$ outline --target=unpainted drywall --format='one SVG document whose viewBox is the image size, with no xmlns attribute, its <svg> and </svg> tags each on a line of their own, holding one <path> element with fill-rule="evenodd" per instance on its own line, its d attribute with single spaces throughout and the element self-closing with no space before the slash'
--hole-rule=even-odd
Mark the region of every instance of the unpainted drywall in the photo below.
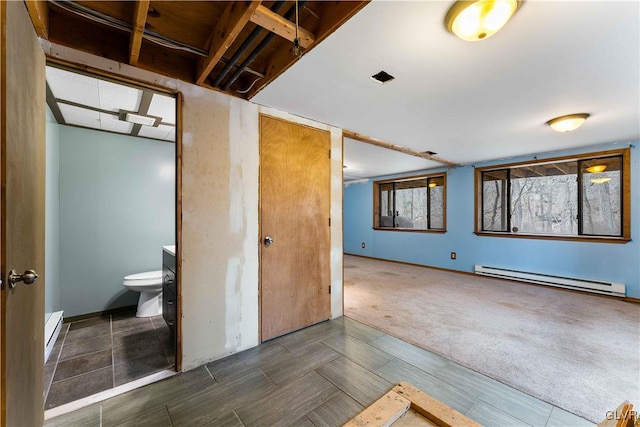
<svg viewBox="0 0 640 427">
<path fill-rule="evenodd" d="M 331 132 L 332 156 L 331 213 L 332 217 L 331 248 L 332 317 L 340 316 L 342 312 L 342 145 L 341 130 L 261 106 L 200 87 L 43 41 L 45 52 L 52 56 L 182 92 L 184 97 L 182 132 L 182 244 L 181 248 L 182 276 L 182 369 L 187 370 L 259 344 L 258 287 L 258 219 L 259 113 L 263 113 L 326 130 Z"/>
</svg>

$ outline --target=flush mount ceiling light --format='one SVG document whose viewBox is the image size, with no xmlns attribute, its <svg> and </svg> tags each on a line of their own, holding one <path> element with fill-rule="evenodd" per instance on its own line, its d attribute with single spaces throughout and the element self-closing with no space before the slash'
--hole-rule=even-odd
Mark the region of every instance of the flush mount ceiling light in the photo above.
<svg viewBox="0 0 640 427">
<path fill-rule="evenodd" d="M 582 125 L 590 115 L 586 113 L 579 113 L 556 117 L 546 122 L 552 129 L 558 132 L 567 132 L 572 131 L 576 129 Z"/>
<path fill-rule="evenodd" d="M 600 173 L 606 170 L 607 166 L 605 165 L 593 165 L 595 166 L 587 167 L 586 169 L 588 172 L 593 173 Z"/>
<path fill-rule="evenodd" d="M 135 112 L 120 110 L 118 116 L 119 120 L 129 122 L 135 124 L 143 125 L 153 127 L 157 127 L 161 123 L 162 119 L 161 117 L 158 117 L 140 114 Z"/>
<path fill-rule="evenodd" d="M 445 18 L 445 23 L 447 30 L 465 41 L 476 41 L 483 40 L 491 36 L 500 30 L 520 7 L 523 1 L 519 0 L 482 0 L 470 1 L 458 0 L 450 8 Z"/>
</svg>

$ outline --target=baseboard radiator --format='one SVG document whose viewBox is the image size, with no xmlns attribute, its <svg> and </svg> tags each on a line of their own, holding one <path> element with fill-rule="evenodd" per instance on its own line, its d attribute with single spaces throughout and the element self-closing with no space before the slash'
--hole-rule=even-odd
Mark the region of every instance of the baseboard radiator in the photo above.
<svg viewBox="0 0 640 427">
<path fill-rule="evenodd" d="M 625 284 L 621 283 L 568 277 L 546 274 L 528 272 L 502 268 L 479 265 L 475 265 L 475 274 L 489 276 L 506 279 L 515 280 L 538 284 L 571 289 L 582 291 L 621 297 L 625 297 L 626 293 Z"/>
<path fill-rule="evenodd" d="M 58 336 L 62 327 L 63 319 L 63 311 L 59 311 L 51 314 L 49 318 L 45 324 L 45 338 L 44 359 L 46 363 L 52 351 Z"/>
</svg>

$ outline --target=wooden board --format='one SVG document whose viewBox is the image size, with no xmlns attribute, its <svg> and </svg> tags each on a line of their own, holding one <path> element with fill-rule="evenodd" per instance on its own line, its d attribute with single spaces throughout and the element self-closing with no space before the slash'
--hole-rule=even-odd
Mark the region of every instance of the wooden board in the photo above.
<svg viewBox="0 0 640 427">
<path fill-rule="evenodd" d="M 261 238 L 260 253 L 260 299 L 261 341 L 267 340 L 302 328 L 330 318 L 330 230 L 329 226 L 330 208 L 330 133 L 263 115 L 260 118 L 260 200 L 259 217 Z M 267 247 L 263 241 L 269 235 L 275 242 Z"/>
<path fill-rule="evenodd" d="M 368 407 L 352 420 L 345 424 L 346 427 L 384 426 L 383 427 L 392 426 L 398 419 L 405 415 L 411 405 L 410 401 L 391 390 Z"/>
<path fill-rule="evenodd" d="M 10 426 L 38 426 L 43 424 L 44 340 L 44 290 L 45 282 L 44 259 L 45 156 L 45 58 L 23 2 L 2 2 L 2 48 L 0 138 L 2 195 L 0 199 L 1 211 L 1 239 L 2 277 L 5 282 L 1 292 L 2 416 L 0 424 Z M 40 275 L 35 284 L 18 283 L 14 289 L 9 289 L 7 275 L 14 268 L 19 275 L 32 268 Z"/>
<path fill-rule="evenodd" d="M 406 382 L 403 381 L 343 426 L 348 427 L 384 427 L 391 426 L 398 427 L 405 426 L 468 427 L 481 427 L 478 423 L 430 396 Z"/>
</svg>

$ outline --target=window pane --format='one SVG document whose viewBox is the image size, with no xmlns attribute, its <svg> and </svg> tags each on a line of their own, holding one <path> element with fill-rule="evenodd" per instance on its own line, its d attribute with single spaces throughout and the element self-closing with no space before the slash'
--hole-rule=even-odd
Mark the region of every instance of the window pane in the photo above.
<svg viewBox="0 0 640 427">
<path fill-rule="evenodd" d="M 621 226 L 622 198 L 621 194 L 622 164 L 622 157 L 610 157 L 612 158 L 595 159 L 582 162 L 582 233 L 587 235 L 618 236 L 622 234 Z"/>
<path fill-rule="evenodd" d="M 511 222 L 512 232 L 536 234 L 577 235 L 577 161 L 550 164 L 534 165 L 511 169 Z"/>
<path fill-rule="evenodd" d="M 507 231 L 506 192 L 508 170 L 498 170 L 496 171 L 488 171 L 482 173 L 482 231 Z"/>
<path fill-rule="evenodd" d="M 428 182 L 429 192 L 429 217 L 430 215 L 429 225 L 431 229 L 444 229 L 444 178 L 440 177 L 436 177 L 434 178 L 429 178 Z"/>
<path fill-rule="evenodd" d="M 391 197 L 393 193 L 392 189 L 392 185 L 380 185 L 380 214 L 379 227 L 393 227 L 393 222 L 392 211 L 393 205 Z"/>
<path fill-rule="evenodd" d="M 395 228 L 402 228 L 427 229 L 427 184 L 426 179 L 419 179 L 410 181 L 396 182 L 395 199 L 395 207 L 396 211 L 395 222 Z"/>
</svg>

